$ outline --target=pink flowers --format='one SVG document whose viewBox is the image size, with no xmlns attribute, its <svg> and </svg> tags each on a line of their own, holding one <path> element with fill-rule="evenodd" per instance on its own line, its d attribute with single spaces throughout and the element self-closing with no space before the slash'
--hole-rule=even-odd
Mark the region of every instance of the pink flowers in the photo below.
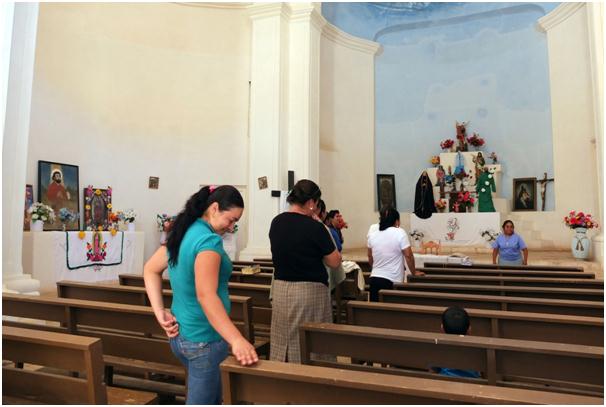
<svg viewBox="0 0 606 407">
<path fill-rule="evenodd" d="M 480 147 L 484 145 L 485 143 L 484 139 L 479 137 L 479 135 L 478 134 L 474 132 L 472 136 L 467 138 L 467 142 L 470 144 L 475 147 Z"/>
<path fill-rule="evenodd" d="M 573 209 L 568 216 L 564 217 L 564 221 L 566 225 L 570 228 L 588 228 L 586 229 L 596 228 L 600 225 L 593 219 L 591 214 L 585 214 L 582 212 L 577 213 Z"/>
</svg>

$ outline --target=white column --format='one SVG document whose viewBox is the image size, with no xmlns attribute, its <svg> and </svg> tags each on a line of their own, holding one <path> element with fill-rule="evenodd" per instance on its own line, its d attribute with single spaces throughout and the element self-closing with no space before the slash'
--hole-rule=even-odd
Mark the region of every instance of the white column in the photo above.
<svg viewBox="0 0 606 407">
<path fill-rule="evenodd" d="M 2 115 L 4 120 L 3 137 L 2 166 L 3 174 L 2 181 L 3 203 L 2 210 L 3 220 L 2 241 L 3 255 L 2 262 L 3 292 L 35 293 L 39 287 L 38 281 L 23 273 L 22 259 L 24 197 L 26 180 L 26 169 L 33 79 L 38 13 L 38 3 L 16 3 L 13 10 L 13 19 L 3 18 L 3 22 L 12 25 L 12 35 L 10 41 L 5 40 L 8 27 L 4 27 L 2 46 L 2 67 L 9 67 L 8 77 L 3 73 Z M 3 17 L 7 16 L 10 10 L 3 9 Z M 4 47 L 10 43 L 10 51 L 6 52 Z M 3 83 L 7 77 L 8 81 L 6 88 Z"/>
<path fill-rule="evenodd" d="M 291 3 L 290 35 L 289 40 L 290 50 L 288 84 L 289 106 L 288 115 L 289 120 L 288 143 L 288 169 L 294 170 L 296 180 L 303 179 L 310 179 L 319 183 L 319 117 L 320 95 L 320 45 L 322 28 L 327 22 L 321 15 L 318 3 Z"/>
<path fill-rule="evenodd" d="M 251 259 L 255 257 L 266 257 L 271 253 L 268 233 L 272 219 L 278 214 L 279 199 L 271 197 L 271 190 L 282 190 L 287 188 L 284 181 L 287 169 L 284 162 L 286 147 L 285 143 L 287 126 L 285 95 L 286 89 L 288 54 L 288 7 L 281 3 L 255 4 L 249 8 L 252 22 L 251 67 L 251 78 L 248 182 L 249 186 L 248 215 L 248 245 L 240 254 L 240 259 Z M 259 190 L 257 178 L 267 175 L 268 189 Z"/>
</svg>

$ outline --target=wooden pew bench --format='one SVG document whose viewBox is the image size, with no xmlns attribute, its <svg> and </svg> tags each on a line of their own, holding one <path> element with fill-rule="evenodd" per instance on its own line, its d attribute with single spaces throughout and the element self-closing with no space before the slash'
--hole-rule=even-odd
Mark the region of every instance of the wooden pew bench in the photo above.
<svg viewBox="0 0 606 407">
<path fill-rule="evenodd" d="M 442 306 L 446 307 L 457 306 L 464 308 L 486 309 L 523 312 L 586 316 L 604 318 L 604 307 L 603 302 L 591 301 L 576 301 L 553 299 L 501 296 L 478 295 L 435 292 L 392 290 L 379 290 L 379 302 L 400 303 L 419 305 Z"/>
<path fill-rule="evenodd" d="M 571 278 L 574 279 L 595 279 L 595 273 L 582 272 L 542 271 L 533 271 L 502 269 L 481 269 L 459 268 L 453 267 L 449 268 L 439 267 L 422 267 L 417 269 L 422 271 L 427 275 L 458 275 L 477 276 L 522 277 L 550 278 L 563 279 Z"/>
<path fill-rule="evenodd" d="M 484 285 L 450 284 L 444 284 L 413 282 L 415 283 L 394 284 L 394 289 L 408 291 L 421 291 L 484 295 L 503 296 L 510 296 L 534 298 L 544 298 L 583 301 L 592 301 L 603 302 L 604 298 L 604 290 L 596 289 L 552 288 L 554 287 L 535 287 Z"/>
<path fill-rule="evenodd" d="M 565 279 L 529 277 L 512 277 L 490 276 L 481 276 L 459 275 L 454 276 L 444 275 L 411 276 L 408 276 L 408 283 L 443 284 L 478 285 L 490 286 L 495 285 L 501 286 L 542 287 L 562 288 L 575 289 L 593 289 L 604 290 L 604 284 L 603 280 L 587 279 L 573 279 L 569 278 Z"/>
<path fill-rule="evenodd" d="M 3 325 L 2 340 L 2 352 L 3 360 L 9 360 L 18 364 L 31 364 L 44 367 L 40 370 L 3 366 L 3 404 L 155 404 L 157 397 L 154 393 L 105 386 L 103 380 L 102 341 L 96 338 L 12 327 Z M 83 377 L 74 377 L 69 372 L 84 372 Z M 57 370 L 65 372 L 57 375 Z"/>
<path fill-rule="evenodd" d="M 412 377 L 349 371 L 324 367 L 302 365 L 270 361 L 259 361 L 254 367 L 243 367 L 231 357 L 223 362 L 221 366 L 224 404 L 324 404 L 329 405 L 426 404 L 592 404 L 600 405 L 604 403 L 601 398 L 506 388 L 501 387 L 459 383 Z"/>
<path fill-rule="evenodd" d="M 604 322 L 603 318 L 562 315 L 475 309 L 466 309 L 470 317 L 471 329 L 470 335 L 477 336 L 575 344 L 594 346 L 603 346 L 604 340 Z M 427 332 L 441 332 L 441 317 L 446 307 L 354 301 L 347 303 L 348 324 L 353 325 L 395 329 L 404 329 Z"/>
<path fill-rule="evenodd" d="M 305 323 L 300 325 L 301 357 L 302 364 L 313 364 L 333 367 L 357 369 L 442 379 L 442 376 L 427 372 L 430 367 L 444 367 L 475 370 L 484 374 L 482 379 L 455 378 L 459 381 L 469 381 L 493 385 L 603 396 L 604 364 L 602 347 L 472 336 L 464 336 L 435 333 L 321 323 Z M 312 359 L 311 353 L 344 357 L 401 367 L 401 369 L 365 366 L 340 362 Z"/>
<path fill-rule="evenodd" d="M 510 270 L 520 270 L 532 272 L 533 271 L 552 271 L 575 272 L 579 272 L 581 273 L 585 270 L 581 267 L 540 265 L 523 265 L 519 266 L 507 265 L 495 265 L 487 263 L 475 263 L 471 266 L 457 265 L 442 263 L 426 262 L 423 267 L 440 268 L 451 268 L 455 265 L 457 268 L 474 269 Z"/>
</svg>

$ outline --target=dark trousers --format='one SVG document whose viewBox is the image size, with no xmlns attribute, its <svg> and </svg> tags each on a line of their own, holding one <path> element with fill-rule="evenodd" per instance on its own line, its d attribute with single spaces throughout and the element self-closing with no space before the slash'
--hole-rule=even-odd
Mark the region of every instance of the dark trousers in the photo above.
<svg viewBox="0 0 606 407">
<path fill-rule="evenodd" d="M 370 291 L 370 302 L 379 302 L 379 290 L 384 289 L 393 289 L 394 285 L 392 281 L 381 277 L 370 277 L 369 281 Z"/>
</svg>

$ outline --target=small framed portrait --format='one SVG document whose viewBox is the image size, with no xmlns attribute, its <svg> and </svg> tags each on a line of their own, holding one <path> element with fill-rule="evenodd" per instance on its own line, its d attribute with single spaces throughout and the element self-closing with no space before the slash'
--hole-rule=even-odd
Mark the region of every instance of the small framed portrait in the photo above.
<svg viewBox="0 0 606 407">
<path fill-rule="evenodd" d="M 158 189 L 159 187 L 159 177 L 155 177 L 151 176 L 149 177 L 148 188 L 151 189 Z"/>
<path fill-rule="evenodd" d="M 384 207 L 389 206 L 397 208 L 396 198 L 395 181 L 395 175 L 391 174 L 377 174 L 377 188 L 378 210 Z"/>
<path fill-rule="evenodd" d="M 25 232 L 30 230 L 30 215 L 28 212 L 29 208 L 33 205 L 34 201 L 34 197 L 33 186 L 29 184 L 26 185 L 25 195 L 24 218 L 24 228 Z"/>
<path fill-rule="evenodd" d="M 536 194 L 537 190 L 536 185 L 536 176 L 531 178 L 513 178 L 513 211 L 537 211 L 537 199 Z"/>
<path fill-rule="evenodd" d="M 59 212 L 63 207 L 74 213 L 80 213 L 79 200 L 79 171 L 78 166 L 66 164 L 43 161 L 38 161 L 38 201 L 51 206 L 55 213 L 55 223 L 44 223 L 44 230 L 62 230 L 63 228 L 59 215 Z M 79 218 L 65 225 L 67 230 L 80 230 L 80 222 Z"/>
<path fill-rule="evenodd" d="M 258 178 L 258 185 L 260 190 L 266 189 L 268 186 L 267 177 L 265 176 Z"/>
</svg>

